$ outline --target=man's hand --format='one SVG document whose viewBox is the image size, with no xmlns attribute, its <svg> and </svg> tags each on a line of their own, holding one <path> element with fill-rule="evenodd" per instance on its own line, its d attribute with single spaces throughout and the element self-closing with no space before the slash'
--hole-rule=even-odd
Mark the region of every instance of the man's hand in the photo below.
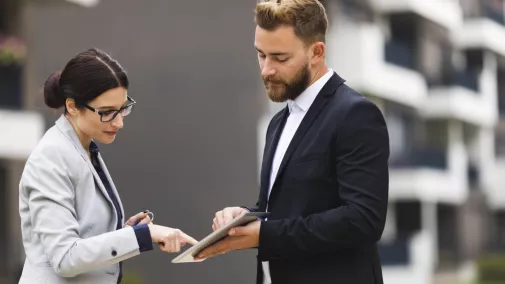
<svg viewBox="0 0 505 284">
<path fill-rule="evenodd" d="M 220 254 L 224 254 L 230 251 L 250 248 L 257 247 L 259 243 L 259 238 L 261 223 L 260 221 L 254 221 L 245 226 L 241 227 L 232 228 L 229 232 L 229 236 L 222 240 L 208 247 L 199 253 L 195 258 L 195 259 L 199 260 L 213 257 Z"/>
<path fill-rule="evenodd" d="M 215 213 L 215 218 L 213 219 L 213 223 L 212 228 L 214 232 L 228 223 L 234 218 L 241 214 L 241 213 L 245 211 L 248 212 L 248 210 L 240 207 L 228 207 L 224 209 Z"/>
<path fill-rule="evenodd" d="M 151 223 L 151 219 L 148 214 L 150 212 L 147 210 L 143 212 L 141 212 L 129 218 L 127 222 L 123 225 L 126 227 L 127 226 L 131 226 L 143 224 L 147 224 Z"/>
</svg>

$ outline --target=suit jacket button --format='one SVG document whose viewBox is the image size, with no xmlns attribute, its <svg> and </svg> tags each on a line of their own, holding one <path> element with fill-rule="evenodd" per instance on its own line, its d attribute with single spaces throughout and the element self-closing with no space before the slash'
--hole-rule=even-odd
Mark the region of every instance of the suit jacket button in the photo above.
<svg viewBox="0 0 505 284">
<path fill-rule="evenodd" d="M 116 250 L 113 250 L 111 253 L 111 254 L 114 258 L 117 254 Z"/>
</svg>

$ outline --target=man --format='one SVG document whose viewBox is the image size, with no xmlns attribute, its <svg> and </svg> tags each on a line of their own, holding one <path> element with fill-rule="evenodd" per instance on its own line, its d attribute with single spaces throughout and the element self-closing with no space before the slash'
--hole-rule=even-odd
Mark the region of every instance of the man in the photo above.
<svg viewBox="0 0 505 284">
<path fill-rule="evenodd" d="M 388 172 L 389 140 L 386 125 L 380 110 L 368 100 L 344 84 L 344 80 L 325 65 L 325 38 L 328 22 L 324 7 L 316 0 L 286 0 L 282 1 L 267 1 L 257 5 L 255 13 L 255 44 L 262 76 L 269 98 L 275 102 L 287 102 L 287 106 L 273 117 L 267 129 L 261 176 L 261 186 L 258 203 L 252 208 L 230 207 L 216 213 L 212 229 L 218 229 L 245 210 L 270 212 L 268 219 L 230 230 L 228 237 L 201 252 L 198 258 L 207 258 L 234 250 L 258 247 L 258 284 L 264 283 L 283 284 L 316 283 L 371 284 L 383 283 L 377 245 L 385 225 L 388 196 Z"/>
</svg>

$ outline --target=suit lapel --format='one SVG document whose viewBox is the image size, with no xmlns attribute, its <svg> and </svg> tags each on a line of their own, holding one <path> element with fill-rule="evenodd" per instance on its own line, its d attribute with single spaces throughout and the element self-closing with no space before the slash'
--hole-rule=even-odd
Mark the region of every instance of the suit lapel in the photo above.
<svg viewBox="0 0 505 284">
<path fill-rule="evenodd" d="M 73 144 L 76 149 L 85 161 L 93 175 L 95 181 L 103 195 L 106 199 L 113 210 L 115 218 L 115 224 L 117 224 L 117 218 L 119 218 L 115 212 L 113 203 L 109 196 L 103 183 L 102 182 L 100 177 L 92 164 L 87 152 L 82 145 L 76 133 L 71 124 L 63 114 L 57 121 L 56 124 L 60 130 Z M 107 176 L 109 179 L 110 180 L 109 176 Z"/>
<path fill-rule="evenodd" d="M 125 215 L 124 210 L 120 197 L 113 181 L 100 153 L 99 153 L 98 157 L 99 159 L 100 165 L 105 175 L 108 180 L 113 192 L 114 193 L 120 208 L 120 211 L 123 217 L 123 219 Z M 121 223 L 124 223 L 124 219 L 123 220 L 122 218 Z"/>
<path fill-rule="evenodd" d="M 287 164 L 290 160 L 293 154 L 309 129 L 324 107 L 331 96 L 334 95 L 336 88 L 342 84 L 345 81 L 335 73 L 333 75 L 321 90 L 315 99 L 305 115 L 293 137 L 282 160 L 274 183 L 268 201 L 268 207 L 271 208 L 270 203 L 271 205 L 278 193 L 276 186 Z"/>
<path fill-rule="evenodd" d="M 265 151 L 264 151 L 261 174 L 260 204 L 260 210 L 265 210 L 267 202 L 269 186 L 273 159 L 280 137 L 288 116 L 289 116 L 289 111 L 288 107 L 285 107 L 280 116 L 276 120 L 272 122 L 274 128 L 269 136 L 266 140 Z"/>
</svg>

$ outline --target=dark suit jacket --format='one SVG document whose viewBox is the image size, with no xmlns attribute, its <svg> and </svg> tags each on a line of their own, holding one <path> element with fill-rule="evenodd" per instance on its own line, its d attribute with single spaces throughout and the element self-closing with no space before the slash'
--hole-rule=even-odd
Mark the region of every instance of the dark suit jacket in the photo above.
<svg viewBox="0 0 505 284">
<path fill-rule="evenodd" d="M 258 253 L 258 283 L 262 283 L 263 275 L 260 261 L 269 261 L 271 276 L 273 284 L 323 284 L 327 283 L 350 284 L 382 284 L 383 280 L 377 245 L 384 229 L 388 198 L 388 174 L 389 140 L 385 121 L 379 109 L 367 99 L 344 84 L 344 80 L 334 73 L 316 98 L 301 123 L 291 142 L 283 159 L 268 202 L 269 218 L 261 226 Z M 258 203 L 250 211 L 265 211 L 266 207 L 272 161 L 280 135 L 290 111 L 286 107 L 273 117 L 267 130 L 261 175 L 261 188 Z"/>
</svg>

